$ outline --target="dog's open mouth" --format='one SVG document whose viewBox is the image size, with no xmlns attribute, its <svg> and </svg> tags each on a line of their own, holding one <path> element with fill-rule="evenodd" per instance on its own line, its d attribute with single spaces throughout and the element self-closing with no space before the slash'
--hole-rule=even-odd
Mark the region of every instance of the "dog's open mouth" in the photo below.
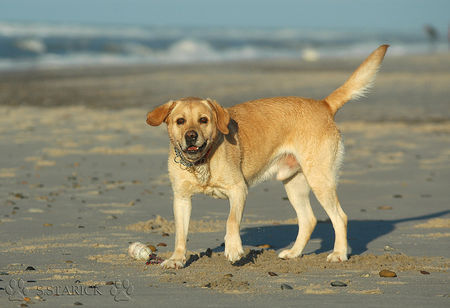
<svg viewBox="0 0 450 308">
<path fill-rule="evenodd" d="M 205 148 L 207 144 L 207 141 L 205 141 L 200 147 L 193 145 L 188 146 L 187 148 L 182 151 L 184 152 L 191 155 L 197 154 L 202 152 Z"/>
</svg>

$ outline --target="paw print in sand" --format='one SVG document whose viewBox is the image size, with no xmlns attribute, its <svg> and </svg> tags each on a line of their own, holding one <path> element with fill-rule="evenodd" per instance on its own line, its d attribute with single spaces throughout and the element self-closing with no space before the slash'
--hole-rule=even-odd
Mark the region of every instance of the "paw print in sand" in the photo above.
<svg viewBox="0 0 450 308">
<path fill-rule="evenodd" d="M 110 291 L 110 295 L 114 296 L 114 300 L 117 302 L 122 301 L 128 301 L 132 298 L 129 297 L 133 291 L 133 287 L 129 281 L 129 280 L 125 279 L 121 281 L 117 280 L 117 282 L 116 280 Z"/>
<path fill-rule="evenodd" d="M 9 297 L 8 297 L 10 301 L 22 301 L 26 297 L 25 293 L 26 293 L 24 281 L 21 278 L 17 280 L 13 279 L 9 280 L 9 285 L 7 286 L 5 290 Z"/>
</svg>

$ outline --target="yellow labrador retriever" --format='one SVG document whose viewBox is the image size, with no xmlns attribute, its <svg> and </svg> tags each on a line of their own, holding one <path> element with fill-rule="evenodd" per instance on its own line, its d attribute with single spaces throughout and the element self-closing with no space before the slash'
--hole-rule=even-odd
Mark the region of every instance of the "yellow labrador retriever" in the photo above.
<svg viewBox="0 0 450 308">
<path fill-rule="evenodd" d="M 279 97 L 254 100 L 225 109 L 214 100 L 191 97 L 170 101 L 148 113 L 146 122 L 154 127 L 166 122 L 171 145 L 168 167 L 174 194 L 174 213 L 176 229 L 175 250 L 172 256 L 161 264 L 166 268 L 181 268 L 185 264 L 186 242 L 191 211 L 191 198 L 193 194 L 203 193 L 219 198 L 229 199 L 230 209 L 226 224 L 225 247 L 225 257 L 232 262 L 239 260 L 244 254 L 239 231 L 248 188 L 273 176 L 283 182 L 289 199 L 297 214 L 299 230 L 293 247 L 280 252 L 279 258 L 295 258 L 301 254 L 317 222 L 309 203 L 309 193 L 311 189 L 329 216 L 335 231 L 334 251 L 326 258 L 330 262 L 347 261 L 347 217 L 341 207 L 336 194 L 337 173 L 343 158 L 344 149 L 339 131 L 334 121 L 335 112 L 349 100 L 363 95 L 373 80 L 389 45 L 382 45 L 365 60 L 344 84 L 322 100 L 297 97 Z"/>
</svg>

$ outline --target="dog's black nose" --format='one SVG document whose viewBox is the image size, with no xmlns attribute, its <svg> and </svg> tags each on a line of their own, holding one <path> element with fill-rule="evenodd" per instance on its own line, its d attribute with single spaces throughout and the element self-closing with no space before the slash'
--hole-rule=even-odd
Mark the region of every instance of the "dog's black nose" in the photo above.
<svg viewBox="0 0 450 308">
<path fill-rule="evenodd" d="M 196 131 L 192 130 L 186 132 L 185 137 L 187 143 L 189 144 L 193 144 L 197 141 L 198 135 Z"/>
</svg>

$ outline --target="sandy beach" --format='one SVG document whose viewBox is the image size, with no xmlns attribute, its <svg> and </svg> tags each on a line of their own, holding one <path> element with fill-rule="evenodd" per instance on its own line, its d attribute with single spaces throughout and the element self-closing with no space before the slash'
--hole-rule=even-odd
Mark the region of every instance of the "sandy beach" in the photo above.
<svg viewBox="0 0 450 308">
<path fill-rule="evenodd" d="M 333 229 L 325 213 L 313 197 L 313 209 L 319 221 L 303 257 L 288 261 L 277 259 L 277 252 L 293 243 L 297 233 L 295 214 L 280 183 L 271 181 L 250 189 L 241 233 L 247 257 L 233 266 L 223 256 L 223 239 L 228 208 L 227 202 L 200 196 L 194 198 L 188 245 L 189 259 L 187 267 L 179 270 L 168 270 L 131 259 L 127 254 L 128 244 L 138 241 L 155 246 L 159 257 L 167 258 L 173 249 L 174 235 L 171 188 L 167 174 L 168 139 L 165 127 L 150 127 L 145 122 L 146 113 L 166 100 L 187 96 L 212 97 L 226 107 L 251 99 L 287 95 L 323 98 L 346 80 L 362 59 L 329 59 L 317 62 L 281 60 L 179 65 L 156 65 L 3 72 L 0 76 L 0 306 L 110 306 L 267 306 L 328 305 L 352 307 L 397 305 L 415 307 L 448 307 L 450 298 L 450 163 L 450 54 L 392 57 L 388 54 L 371 93 L 365 98 L 347 103 L 337 115 L 336 119 L 344 137 L 346 152 L 338 190 L 340 201 L 349 218 L 349 262 L 334 264 L 326 263 L 326 256 L 333 246 Z M 382 270 L 394 271 L 397 277 L 379 277 Z"/>
</svg>

